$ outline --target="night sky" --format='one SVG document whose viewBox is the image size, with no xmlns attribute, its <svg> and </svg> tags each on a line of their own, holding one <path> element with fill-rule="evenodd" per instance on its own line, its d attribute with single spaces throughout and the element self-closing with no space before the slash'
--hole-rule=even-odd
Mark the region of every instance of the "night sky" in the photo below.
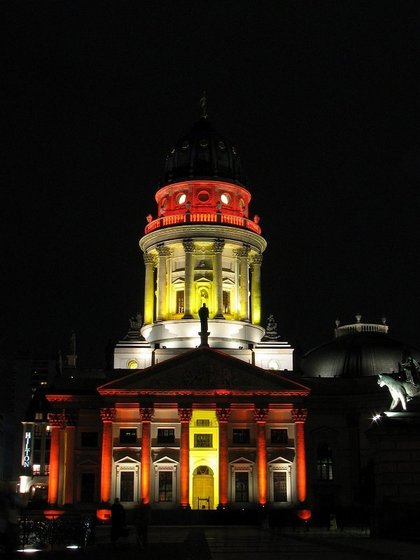
<svg viewBox="0 0 420 560">
<path fill-rule="evenodd" d="M 104 367 L 104 346 L 126 335 L 130 316 L 142 309 L 144 268 L 138 241 L 143 233 L 147 214 L 157 215 L 154 196 L 170 145 L 191 128 L 200 115 L 199 98 L 207 91 L 209 117 L 214 127 L 237 144 L 252 196 L 250 215 L 260 214 L 263 236 L 269 241 L 263 264 L 263 315 L 275 314 L 281 336 L 302 351 L 332 339 L 335 318 L 352 323 L 357 312 L 372 323 L 386 316 L 393 337 L 420 347 L 419 249 L 420 211 L 420 158 L 418 88 L 419 2 L 338 0 L 290 1 L 80 1 L 45 2 L 3 2 L 0 15 L 3 25 L 1 108 L 5 146 L 2 152 L 2 259 L 5 281 L 1 306 L 2 338 L 0 351 L 54 356 L 60 347 L 65 354 L 72 328 L 76 332 L 80 366 Z"/>
</svg>

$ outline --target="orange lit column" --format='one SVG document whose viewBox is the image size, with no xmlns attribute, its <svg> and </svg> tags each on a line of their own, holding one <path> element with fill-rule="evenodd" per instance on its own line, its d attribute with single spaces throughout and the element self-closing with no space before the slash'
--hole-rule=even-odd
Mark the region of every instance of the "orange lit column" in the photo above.
<svg viewBox="0 0 420 560">
<path fill-rule="evenodd" d="M 190 239 L 184 239 L 183 244 L 185 255 L 185 275 L 184 298 L 184 312 L 183 319 L 193 319 L 192 310 L 192 294 L 193 290 L 194 268 L 194 262 L 193 258 L 194 248 L 194 242 Z"/>
<path fill-rule="evenodd" d="M 74 455 L 75 433 L 74 419 L 66 414 L 66 426 L 64 435 L 65 439 L 65 473 L 64 496 L 64 503 L 69 504 L 74 504 Z"/>
<path fill-rule="evenodd" d="M 263 258 L 261 254 L 253 255 L 252 264 L 252 269 L 251 292 L 251 312 L 252 324 L 260 325 L 261 321 L 261 266 Z"/>
<path fill-rule="evenodd" d="M 59 480 L 60 462 L 60 449 L 61 429 L 63 422 L 62 414 L 50 413 L 48 416 L 49 423 L 51 427 L 50 459 L 49 468 L 48 502 L 50 506 L 57 505 L 58 503 Z"/>
<path fill-rule="evenodd" d="M 296 462 L 297 474 L 296 472 L 297 486 L 297 497 L 300 502 L 304 502 L 306 499 L 306 464 L 305 443 L 304 426 L 307 416 L 307 409 L 292 409 L 291 413 L 293 422 L 295 423 L 295 432 Z"/>
<path fill-rule="evenodd" d="M 101 473 L 101 488 L 100 492 L 101 496 L 101 502 L 106 503 L 110 502 L 111 498 L 112 467 L 113 451 L 113 422 L 115 419 L 116 410 L 113 408 L 102 408 L 100 411 L 103 424 L 102 441 Z"/>
<path fill-rule="evenodd" d="M 189 424 L 191 420 L 192 414 L 191 408 L 179 408 L 178 412 L 181 425 L 180 452 L 180 503 L 183 508 L 189 508 Z"/>
<path fill-rule="evenodd" d="M 220 506 L 226 506 L 228 502 L 228 420 L 231 412 L 230 408 L 223 407 L 217 409 L 216 413 L 219 424 L 219 502 Z"/>
<path fill-rule="evenodd" d="M 268 413 L 268 408 L 255 408 L 254 412 L 255 420 L 257 424 L 257 474 L 258 496 L 258 503 L 261 505 L 265 505 L 267 501 L 267 464 L 266 441 L 266 435 L 265 430 L 266 424 L 266 420 Z"/>
<path fill-rule="evenodd" d="M 167 310 L 166 307 L 167 281 L 166 283 L 167 271 L 167 258 L 170 254 L 170 249 L 162 244 L 157 246 L 158 256 L 159 254 L 158 263 L 158 271 L 157 302 L 157 306 L 156 321 L 163 321 L 166 317 Z"/>
<path fill-rule="evenodd" d="M 151 422 L 153 417 L 154 409 L 149 407 L 141 407 L 140 412 L 142 423 L 142 437 L 141 460 L 141 499 L 145 505 L 150 503 L 150 480 L 151 458 Z"/>
<path fill-rule="evenodd" d="M 145 253 L 143 256 L 145 265 L 145 275 L 144 298 L 144 325 L 153 324 L 154 310 L 154 266 L 155 260 L 153 256 L 149 254 Z"/>
<path fill-rule="evenodd" d="M 213 250 L 215 254 L 214 267 L 214 281 L 215 285 L 216 305 L 216 312 L 214 318 L 224 319 L 223 310 L 223 286 L 222 263 L 222 255 L 225 242 L 223 239 L 215 239 L 213 246 Z"/>
</svg>

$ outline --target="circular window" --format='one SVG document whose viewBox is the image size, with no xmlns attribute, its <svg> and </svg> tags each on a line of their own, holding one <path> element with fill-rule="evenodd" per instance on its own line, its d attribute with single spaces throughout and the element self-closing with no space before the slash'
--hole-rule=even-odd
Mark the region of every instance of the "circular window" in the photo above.
<svg viewBox="0 0 420 560">
<path fill-rule="evenodd" d="M 127 365 L 128 369 L 138 369 L 139 365 L 139 363 L 134 359 L 127 361 Z"/>
<path fill-rule="evenodd" d="M 230 196 L 226 193 L 223 193 L 221 196 L 221 200 L 223 204 L 229 204 L 230 200 Z"/>
<path fill-rule="evenodd" d="M 200 191 L 197 196 L 200 202 L 207 202 L 209 199 L 209 193 L 206 191 Z"/>
<path fill-rule="evenodd" d="M 268 364 L 268 369 L 273 370 L 279 370 L 279 364 L 277 360 L 273 359 L 271 359 Z"/>
<path fill-rule="evenodd" d="M 199 143 L 202 148 L 206 148 L 208 147 L 208 143 L 207 139 L 203 138 L 204 139 L 201 139 Z"/>
<path fill-rule="evenodd" d="M 184 193 L 180 193 L 179 195 L 178 193 L 177 200 L 178 204 L 184 204 L 186 200 L 186 194 Z"/>
</svg>

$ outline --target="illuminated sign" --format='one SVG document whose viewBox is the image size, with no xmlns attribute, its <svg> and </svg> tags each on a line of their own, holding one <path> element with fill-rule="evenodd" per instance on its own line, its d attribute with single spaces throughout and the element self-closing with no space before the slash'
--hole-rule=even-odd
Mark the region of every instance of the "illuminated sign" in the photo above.
<svg viewBox="0 0 420 560">
<path fill-rule="evenodd" d="M 24 454 L 23 465 L 24 467 L 28 467 L 30 466 L 31 446 L 31 432 L 25 432 L 25 439 Z"/>
</svg>

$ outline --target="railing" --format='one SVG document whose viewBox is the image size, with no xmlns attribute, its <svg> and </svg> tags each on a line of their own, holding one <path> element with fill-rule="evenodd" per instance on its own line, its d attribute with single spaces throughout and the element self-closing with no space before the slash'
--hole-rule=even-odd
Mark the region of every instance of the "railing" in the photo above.
<svg viewBox="0 0 420 560">
<path fill-rule="evenodd" d="M 163 216 L 148 223 L 145 229 L 145 234 L 147 234 L 158 229 L 178 225 L 196 223 L 216 223 L 248 229 L 260 235 L 261 229 L 255 221 L 239 216 L 216 213 L 195 212 L 176 215 Z"/>
<path fill-rule="evenodd" d="M 46 517 L 41 514 L 33 514 L 29 515 L 22 515 L 19 519 L 19 538 L 21 549 L 36 548 L 47 548 L 73 546 L 84 548 L 94 543 L 96 521 L 94 516 L 83 516 L 72 514 L 67 514 Z"/>
</svg>

